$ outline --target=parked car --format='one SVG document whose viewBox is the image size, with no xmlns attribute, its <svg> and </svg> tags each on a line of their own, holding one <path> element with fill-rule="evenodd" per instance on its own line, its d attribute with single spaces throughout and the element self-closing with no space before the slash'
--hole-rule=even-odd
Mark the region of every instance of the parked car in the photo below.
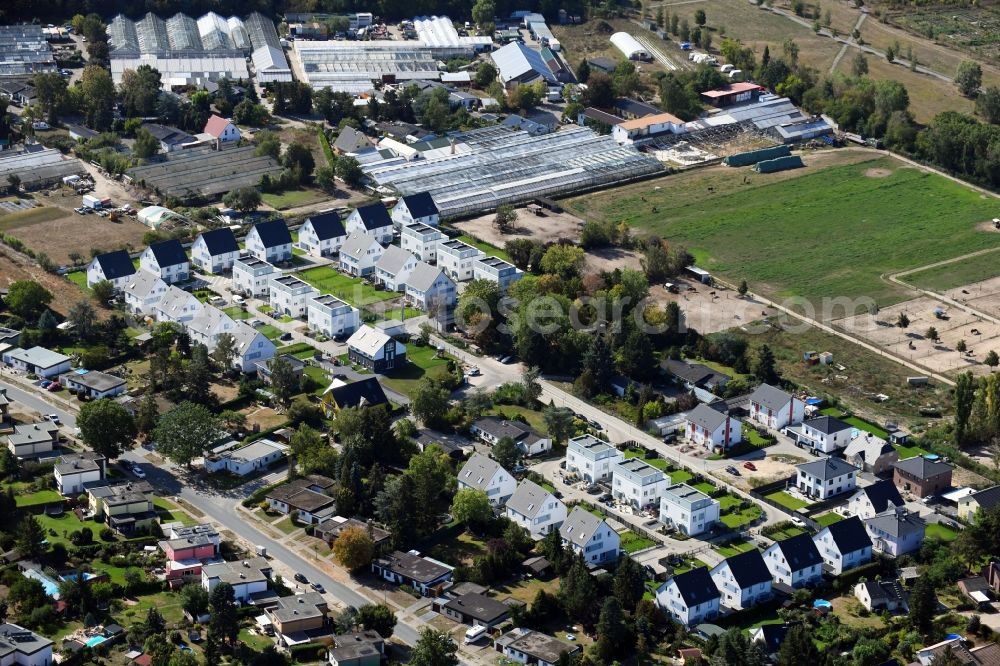
<svg viewBox="0 0 1000 666">
<path fill-rule="evenodd" d="M 595 484 L 588 487 L 586 490 L 587 493 L 593 495 L 598 495 L 602 492 L 600 487 Z"/>
<path fill-rule="evenodd" d="M 137 478 L 142 479 L 146 478 L 146 473 L 142 469 L 142 468 L 137 465 L 132 465 L 131 471 Z"/>
<path fill-rule="evenodd" d="M 608 502 L 613 501 L 613 496 L 609 493 L 605 493 L 599 497 L 599 501 L 604 502 Z"/>
<path fill-rule="evenodd" d="M 303 574 L 299 573 L 295 573 L 294 576 L 294 580 L 300 583 L 307 584 L 308 584 L 308 580 Z"/>
<path fill-rule="evenodd" d="M 61 425 L 61 421 L 59 415 L 54 413 L 52 413 L 47 415 L 48 420 L 57 425 Z"/>
<path fill-rule="evenodd" d="M 325 593 L 325 589 L 323 585 L 321 583 L 315 582 L 317 583 L 312 583 L 311 586 L 313 590 L 319 593 Z"/>
<path fill-rule="evenodd" d="M 740 472 L 739 471 L 736 467 L 732 466 L 726 466 L 725 471 L 734 476 L 740 476 Z"/>
<path fill-rule="evenodd" d="M 790 521 L 792 524 L 798 527 L 805 527 L 805 523 L 801 518 L 797 517 L 793 517 Z"/>
<path fill-rule="evenodd" d="M 47 386 L 46 390 L 50 392 L 55 392 L 59 391 L 64 387 L 58 382 L 53 382 Z"/>
<path fill-rule="evenodd" d="M 283 341 L 288 341 L 292 339 L 292 334 L 289 332 L 284 332 L 280 337 L 279 339 Z"/>
<path fill-rule="evenodd" d="M 755 465 L 752 462 L 748 461 L 743 464 L 744 468 L 751 471 L 756 471 L 757 469 Z"/>
<path fill-rule="evenodd" d="M 51 380 L 40 380 L 38 385 L 42 388 L 46 388 L 53 383 Z"/>
<path fill-rule="evenodd" d="M 588 422 L 590 426 L 597 430 L 603 430 L 603 425 L 595 419 L 589 419 Z"/>
</svg>

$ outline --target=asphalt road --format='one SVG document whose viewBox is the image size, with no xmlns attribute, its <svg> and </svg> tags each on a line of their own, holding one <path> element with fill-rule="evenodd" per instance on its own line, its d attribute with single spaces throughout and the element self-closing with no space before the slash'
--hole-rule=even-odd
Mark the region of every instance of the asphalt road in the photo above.
<svg viewBox="0 0 1000 666">
<path fill-rule="evenodd" d="M 65 409 L 54 406 L 34 393 L 26 391 L 19 383 L 14 383 L 0 378 L 0 386 L 7 389 L 8 398 L 42 414 L 56 413 L 67 428 L 72 429 L 76 427 L 75 415 Z"/>
</svg>

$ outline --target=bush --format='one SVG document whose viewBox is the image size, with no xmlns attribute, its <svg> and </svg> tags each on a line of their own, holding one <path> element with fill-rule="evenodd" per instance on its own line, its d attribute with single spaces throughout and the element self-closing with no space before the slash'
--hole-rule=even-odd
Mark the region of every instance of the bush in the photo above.
<svg viewBox="0 0 1000 666">
<path fill-rule="evenodd" d="M 115 541 L 116 537 L 115 533 L 112 529 L 105 527 L 100 531 L 99 535 L 102 540 L 108 542 Z"/>
</svg>

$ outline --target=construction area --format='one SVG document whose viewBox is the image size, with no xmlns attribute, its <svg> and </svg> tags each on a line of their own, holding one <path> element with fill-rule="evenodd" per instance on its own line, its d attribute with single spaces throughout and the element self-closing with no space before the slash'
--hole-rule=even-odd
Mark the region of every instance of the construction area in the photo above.
<svg viewBox="0 0 1000 666">
<path fill-rule="evenodd" d="M 263 175 L 276 176 L 283 170 L 280 164 L 270 156 L 256 156 L 254 145 L 220 150 L 209 148 L 196 148 L 164 154 L 159 161 L 130 169 L 126 175 L 129 182 L 167 197 L 183 200 L 210 199 L 241 187 L 257 187 Z"/>
<path fill-rule="evenodd" d="M 682 167 L 694 166 L 711 162 L 738 153 L 772 146 L 776 143 L 766 132 L 759 129 L 751 121 L 743 121 L 735 123 L 720 125 L 685 134 L 666 134 L 651 141 L 646 147 L 659 161 Z"/>
</svg>

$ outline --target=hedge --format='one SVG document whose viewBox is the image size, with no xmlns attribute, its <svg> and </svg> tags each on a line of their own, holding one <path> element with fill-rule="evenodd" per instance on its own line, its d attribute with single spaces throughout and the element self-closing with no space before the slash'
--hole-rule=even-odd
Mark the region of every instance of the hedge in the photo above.
<svg viewBox="0 0 1000 666">
<path fill-rule="evenodd" d="M 252 507 L 263 501 L 266 495 L 275 489 L 283 485 L 286 481 L 283 480 L 260 489 L 259 489 L 242 501 L 242 505 L 245 507 Z"/>
</svg>

